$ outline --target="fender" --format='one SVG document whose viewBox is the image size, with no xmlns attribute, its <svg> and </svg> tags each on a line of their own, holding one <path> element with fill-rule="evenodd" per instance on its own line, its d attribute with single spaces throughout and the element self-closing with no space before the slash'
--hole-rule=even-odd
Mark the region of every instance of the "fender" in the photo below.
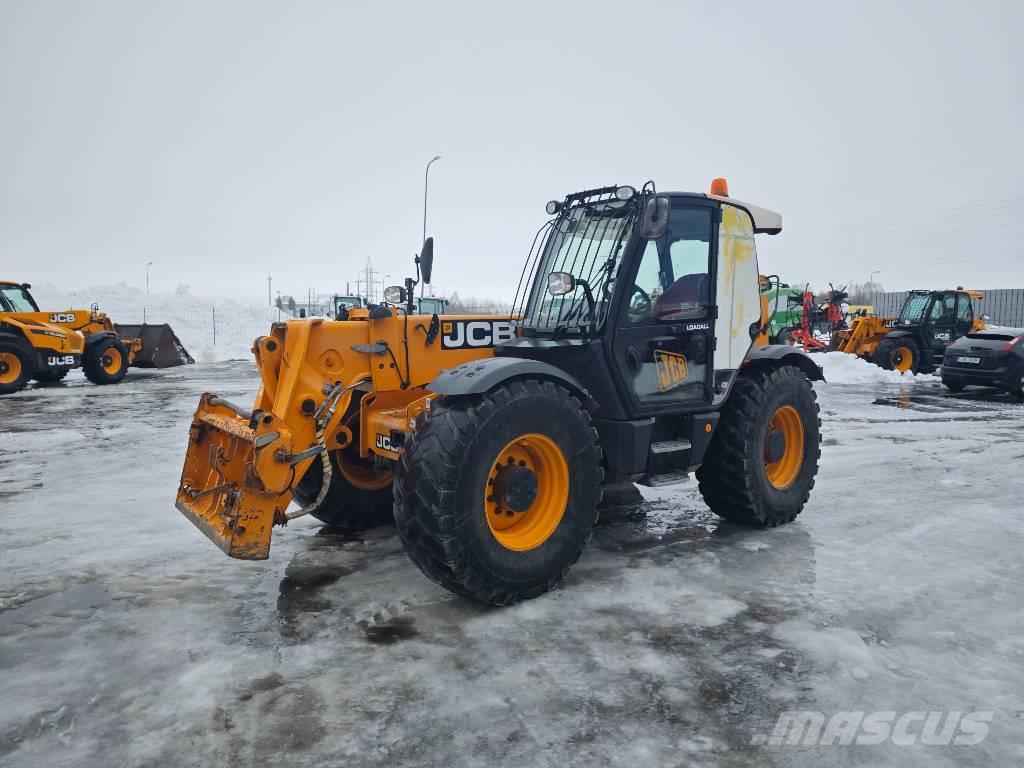
<svg viewBox="0 0 1024 768">
<path fill-rule="evenodd" d="M 117 333 L 111 330 L 104 330 L 88 334 L 85 339 L 85 347 L 89 347 L 101 340 L 105 338 L 118 338 Z"/>
<path fill-rule="evenodd" d="M 916 340 L 916 334 L 906 330 L 892 330 L 887 333 L 884 338 L 911 338 Z"/>
<path fill-rule="evenodd" d="M 802 350 L 786 345 L 768 345 L 752 347 L 746 354 L 743 365 L 792 365 L 801 369 L 810 381 L 825 381 L 822 368 L 812 361 L 809 355 Z"/>
<path fill-rule="evenodd" d="M 457 396 L 482 394 L 510 380 L 529 378 L 549 380 L 565 387 L 583 402 L 584 406 L 591 410 L 597 407 L 596 401 L 576 378 L 555 366 L 541 361 L 511 357 L 496 357 L 477 360 L 442 372 L 426 386 L 427 390 L 445 396 Z"/>
</svg>

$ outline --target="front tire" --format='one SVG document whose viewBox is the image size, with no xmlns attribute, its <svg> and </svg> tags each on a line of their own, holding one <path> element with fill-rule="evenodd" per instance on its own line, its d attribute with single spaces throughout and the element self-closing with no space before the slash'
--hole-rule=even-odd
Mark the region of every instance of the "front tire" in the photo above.
<svg viewBox="0 0 1024 768">
<path fill-rule="evenodd" d="M 696 473 L 702 497 L 714 513 L 732 522 L 755 527 L 773 527 L 792 521 L 802 510 L 814 485 L 820 454 L 820 419 L 816 395 L 804 372 L 792 366 L 770 367 L 741 373 L 724 407 L 703 463 Z"/>
<path fill-rule="evenodd" d="M 873 357 L 873 362 L 884 369 L 917 374 L 920 369 L 920 350 L 916 342 L 908 338 L 887 339 L 880 341 Z"/>
<path fill-rule="evenodd" d="M 93 384 L 104 385 L 119 383 L 125 377 L 129 364 L 129 354 L 127 348 L 116 338 L 108 337 L 99 340 L 88 347 L 83 358 L 83 373 Z"/>
<path fill-rule="evenodd" d="M 8 342 L 0 342 L 0 395 L 7 394 L 12 394 L 24 388 L 27 384 L 31 375 L 31 368 L 30 357 L 23 348 L 16 344 Z"/>
<path fill-rule="evenodd" d="M 350 450 L 331 451 L 332 475 L 326 497 L 320 507 L 311 514 L 325 524 L 348 530 L 358 531 L 389 524 L 393 521 L 393 472 L 358 458 L 358 449 L 354 445 Z M 294 501 L 304 507 L 316 500 L 322 486 L 323 468 L 319 455 L 312 463 L 293 491 Z"/>
<path fill-rule="evenodd" d="M 566 390 L 548 381 L 511 381 L 482 396 L 436 400 L 419 427 L 407 438 L 397 472 L 395 487 L 395 516 L 400 536 L 408 554 L 427 577 L 451 591 L 494 605 L 505 605 L 532 598 L 554 588 L 580 556 L 596 524 L 603 472 L 597 434 L 580 402 Z"/>
</svg>

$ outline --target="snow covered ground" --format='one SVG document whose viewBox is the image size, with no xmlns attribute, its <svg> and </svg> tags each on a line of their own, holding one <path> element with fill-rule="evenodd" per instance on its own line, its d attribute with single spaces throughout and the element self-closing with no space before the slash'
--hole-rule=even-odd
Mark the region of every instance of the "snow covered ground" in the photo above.
<svg viewBox="0 0 1024 768">
<path fill-rule="evenodd" d="M 492 610 L 455 597 L 428 582 L 403 555 L 392 529 L 347 536 L 302 519 L 276 533 L 270 561 L 250 563 L 228 560 L 172 507 L 190 417 L 201 391 L 214 390 L 242 403 L 255 393 L 251 363 L 215 363 L 153 372 L 135 371 L 117 387 L 94 387 L 74 372 L 66 384 L 0 398 L 0 766 L 346 765 L 549 766 L 1009 766 L 1024 762 L 1024 544 L 1023 405 L 1006 395 L 976 392 L 949 397 L 934 377 L 893 376 L 850 357 L 821 357 L 831 383 L 817 386 L 825 430 L 821 470 L 810 503 L 797 522 L 772 531 L 752 531 L 721 523 L 703 506 L 695 484 L 611 493 L 593 542 L 560 590 L 520 606 Z M 781 713 L 789 711 L 992 712 L 987 739 L 970 747 L 884 742 L 875 746 L 775 746 L 764 743 Z"/>
</svg>

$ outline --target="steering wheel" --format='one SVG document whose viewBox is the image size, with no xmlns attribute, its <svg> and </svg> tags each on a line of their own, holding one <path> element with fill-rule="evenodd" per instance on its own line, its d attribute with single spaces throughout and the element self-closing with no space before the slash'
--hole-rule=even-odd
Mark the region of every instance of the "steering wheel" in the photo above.
<svg viewBox="0 0 1024 768">
<path fill-rule="evenodd" d="M 634 283 L 628 313 L 630 316 L 638 318 L 651 314 L 653 307 L 653 302 L 649 294 L 642 288 Z M 636 302 L 638 293 L 640 301 Z"/>
</svg>

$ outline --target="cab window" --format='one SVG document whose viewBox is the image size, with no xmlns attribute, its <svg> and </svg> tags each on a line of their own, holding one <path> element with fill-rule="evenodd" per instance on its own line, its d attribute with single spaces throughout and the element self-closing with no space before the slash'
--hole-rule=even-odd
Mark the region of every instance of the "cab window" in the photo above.
<svg viewBox="0 0 1024 768">
<path fill-rule="evenodd" d="M 28 293 L 20 286 L 8 285 L 0 286 L 0 307 L 3 311 L 23 313 L 24 312 L 37 312 L 38 310 Z"/>
<path fill-rule="evenodd" d="M 940 298 L 936 299 L 931 309 L 930 318 L 933 323 L 938 324 L 952 324 L 954 320 L 956 312 L 956 294 L 947 294 Z"/>
<path fill-rule="evenodd" d="M 709 268 L 712 226 L 712 209 L 694 208 L 672 208 L 666 233 L 659 241 L 648 241 L 645 245 L 627 309 L 627 321 L 633 323 L 701 318 L 706 316 L 711 297 Z"/>
<path fill-rule="evenodd" d="M 968 323 L 973 323 L 974 318 L 971 298 L 966 294 L 960 294 L 959 297 L 957 318 L 959 322 Z"/>
</svg>

